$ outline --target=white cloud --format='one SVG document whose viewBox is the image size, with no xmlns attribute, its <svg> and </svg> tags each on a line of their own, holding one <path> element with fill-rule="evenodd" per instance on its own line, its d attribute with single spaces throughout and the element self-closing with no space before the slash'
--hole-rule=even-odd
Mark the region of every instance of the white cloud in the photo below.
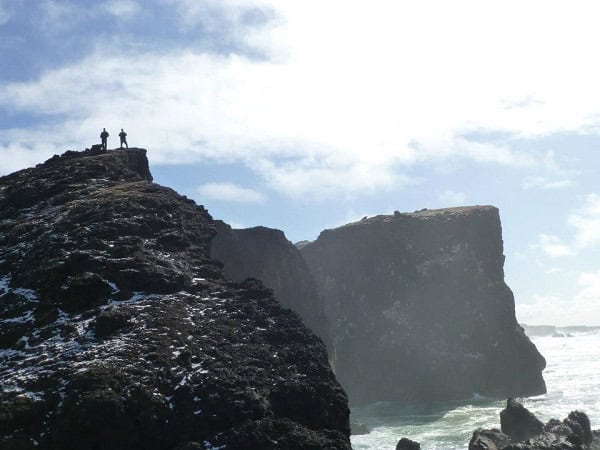
<svg viewBox="0 0 600 450">
<path fill-rule="evenodd" d="M 562 241 L 558 236 L 543 234 L 538 234 L 538 242 L 533 246 L 542 250 L 545 255 L 552 257 L 570 256 L 575 254 L 574 250 L 568 245 L 562 242 Z"/>
<path fill-rule="evenodd" d="M 204 33 L 210 33 L 214 34 L 225 33 L 230 37 L 249 43 L 261 48 L 270 46 L 269 39 L 265 39 L 258 28 L 271 17 L 272 6 L 268 0 L 182 0 L 159 0 L 175 9 L 179 15 L 181 28 L 188 31 L 199 27 Z"/>
<path fill-rule="evenodd" d="M 62 32 L 69 29 L 78 21 L 82 19 L 82 14 L 85 10 L 80 7 L 75 3 L 56 0 L 43 0 L 41 3 L 42 11 L 41 15 L 37 18 L 40 24 L 40 28 L 46 33 L 51 34 Z"/>
<path fill-rule="evenodd" d="M 580 272 L 576 279 L 575 292 L 558 294 L 534 294 L 529 302 L 516 302 L 516 308 L 518 320 L 523 323 L 530 324 L 575 325 L 600 325 L 600 270 L 593 272 Z"/>
<path fill-rule="evenodd" d="M 539 234 L 537 243 L 532 245 L 531 248 L 540 249 L 547 256 L 554 257 L 571 256 L 596 247 L 600 244 L 600 195 L 593 193 L 586 196 L 583 206 L 577 209 L 572 213 L 568 215 L 567 224 L 575 230 L 567 242 L 555 235 Z"/>
<path fill-rule="evenodd" d="M 539 188 L 544 190 L 548 190 L 561 189 L 574 186 L 575 182 L 569 179 L 558 179 L 552 180 L 545 177 L 539 176 L 531 176 L 525 178 L 523 184 L 523 188 L 526 189 Z"/>
<path fill-rule="evenodd" d="M 141 8 L 139 4 L 135 1 L 131 0 L 111 0 L 102 4 L 103 8 L 111 14 L 115 16 L 120 18 L 124 18 L 129 17 L 139 12 Z"/>
<path fill-rule="evenodd" d="M 442 203 L 444 207 L 455 206 L 463 206 L 466 202 L 466 195 L 462 192 L 458 192 L 451 190 L 446 190 L 439 195 L 439 199 Z"/>
<path fill-rule="evenodd" d="M 482 164 L 499 164 L 522 168 L 553 164 L 545 154 L 519 151 L 500 145 L 471 141 L 463 137 L 473 130 L 497 130 L 525 138 L 568 130 L 586 131 L 599 123 L 600 91 L 595 88 L 600 75 L 600 62 L 592 58 L 600 33 L 595 21 L 598 6 L 591 2 L 564 5 L 535 1 L 525 4 L 512 0 L 494 6 L 463 0 L 448 4 L 426 0 L 422 2 L 378 2 L 373 5 L 337 0 L 317 2 L 229 0 L 223 1 L 162 0 L 177 7 L 187 25 L 210 27 L 223 22 L 240 31 L 245 44 L 268 50 L 269 60 L 249 59 L 237 55 L 221 56 L 188 51 L 122 57 L 116 48 L 103 47 L 79 63 L 44 73 L 37 81 L 0 86 L 0 104 L 9 109 L 64 116 L 66 121 L 79 121 L 67 131 L 62 123 L 44 136 L 51 147 L 65 146 L 74 140 L 87 147 L 102 126 L 115 130 L 125 126 L 133 145 L 149 147 L 154 165 L 212 159 L 243 162 L 261 174 L 268 185 L 291 195 L 350 194 L 404 186 L 411 181 L 402 170 L 414 164 L 464 157 Z M 277 11 L 277 19 L 262 26 L 246 26 L 246 14 L 251 7 Z M 13 133 L 14 140 L 4 143 L 1 149 L 33 146 L 30 129 Z M 69 13 L 55 1 L 44 1 L 56 21 L 63 20 Z M 544 11 L 544 20 L 539 20 L 540 9 Z M 112 5 L 135 4 L 122 1 Z"/>
<path fill-rule="evenodd" d="M 586 304 L 594 304 L 600 306 L 600 270 L 593 272 L 587 272 L 581 273 L 578 280 L 578 284 L 580 288 L 579 292 L 575 295 L 575 299 L 579 301 L 586 302 Z M 600 320 L 600 314 L 598 316 L 598 320 Z"/>
<path fill-rule="evenodd" d="M 202 196 L 210 199 L 229 202 L 250 203 L 261 203 L 265 201 L 265 196 L 260 192 L 231 183 L 207 183 L 197 187 L 197 192 Z"/>
<path fill-rule="evenodd" d="M 600 325 L 600 303 L 597 296 L 591 301 L 578 295 L 571 298 L 566 298 L 554 295 L 533 295 L 531 302 L 525 303 L 520 302 L 516 303 L 516 314 L 519 322 L 532 325 L 555 325 L 559 326 L 578 325 Z"/>
<path fill-rule="evenodd" d="M 0 26 L 1 26 L 9 22 L 12 16 L 11 14 L 5 5 L 1 0 L 0 2 Z"/>
<path fill-rule="evenodd" d="M 600 244 L 600 195 L 593 193 L 587 196 L 584 206 L 569 216 L 568 221 L 569 225 L 575 228 L 575 245 L 580 249 L 595 247 Z"/>
</svg>

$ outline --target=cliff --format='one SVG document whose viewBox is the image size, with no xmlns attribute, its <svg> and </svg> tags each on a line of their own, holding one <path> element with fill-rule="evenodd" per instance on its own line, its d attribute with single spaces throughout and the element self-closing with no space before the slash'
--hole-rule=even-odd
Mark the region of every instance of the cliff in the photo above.
<svg viewBox="0 0 600 450">
<path fill-rule="evenodd" d="M 0 448 L 7 449 L 242 449 L 293 449 L 350 448 L 347 398 L 328 366 L 325 345 L 304 326 L 296 314 L 280 307 L 269 290 L 255 280 L 239 284 L 224 280 L 220 264 L 209 257 L 209 245 L 215 233 L 215 223 L 205 209 L 172 190 L 152 183 L 144 149 L 105 151 L 68 152 L 34 168 L 0 178 Z"/>
<path fill-rule="evenodd" d="M 474 393 L 491 396 L 526 396 L 545 392 L 545 385 L 541 374 L 546 362 L 516 322 L 513 295 L 503 279 L 503 245 L 498 210 L 490 205 L 373 217 L 335 229 L 322 232 L 316 241 L 302 246 L 301 250 L 324 298 L 332 342 L 330 353 L 334 360 L 336 374 L 352 402 L 367 402 L 381 400 L 433 400 L 470 397 Z"/>
<path fill-rule="evenodd" d="M 328 344 L 329 340 L 329 325 L 324 312 L 323 300 L 317 292 L 315 281 L 299 250 L 287 239 L 282 231 L 263 227 L 257 227 L 245 229 L 233 229 L 222 221 L 217 221 L 217 234 L 211 244 L 211 256 L 224 263 L 224 273 L 227 278 L 237 282 L 249 278 L 260 279 L 267 287 L 272 289 L 275 296 L 283 306 L 292 309 L 298 313 L 305 324 Z"/>
</svg>

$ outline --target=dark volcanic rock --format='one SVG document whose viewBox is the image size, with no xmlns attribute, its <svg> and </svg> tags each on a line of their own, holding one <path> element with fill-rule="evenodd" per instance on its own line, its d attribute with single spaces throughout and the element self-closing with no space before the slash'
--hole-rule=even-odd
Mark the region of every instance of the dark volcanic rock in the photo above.
<svg viewBox="0 0 600 450">
<path fill-rule="evenodd" d="M 223 280 L 220 264 L 209 257 L 209 244 L 215 232 L 213 221 L 204 208 L 166 188 L 152 184 L 144 149 L 109 151 L 68 152 L 39 166 L 0 178 L 0 449 L 146 449 L 349 449 L 349 414 L 346 397 L 329 368 L 325 347 L 290 310 L 282 309 L 269 290 L 253 279 L 240 285 Z"/>
<path fill-rule="evenodd" d="M 257 227 L 245 229 L 232 229 L 229 225 L 217 220 L 217 234 L 211 244 L 211 256 L 224 263 L 224 275 L 234 281 L 241 281 L 247 278 L 255 278 L 261 280 L 265 285 L 273 290 L 274 295 L 284 306 L 297 312 L 308 327 L 329 344 L 329 327 L 324 312 L 323 298 L 317 293 L 315 282 L 299 250 L 287 239 L 282 231 L 263 227 Z"/>
<path fill-rule="evenodd" d="M 420 444 L 414 441 L 410 440 L 406 438 L 401 438 L 403 439 L 400 439 L 396 446 L 396 450 L 419 450 L 421 449 Z"/>
<path fill-rule="evenodd" d="M 529 411 L 518 402 L 511 398 L 509 398 L 505 409 L 500 412 L 500 420 L 502 432 L 510 437 L 514 441 L 523 441 L 540 434 L 544 428 L 544 424 L 540 421 Z"/>
<path fill-rule="evenodd" d="M 348 393 L 351 402 L 367 402 L 381 400 L 428 400 L 470 397 L 475 392 L 490 396 L 506 396 L 531 395 L 546 392 L 542 374 L 546 362 L 516 322 L 513 295 L 504 281 L 502 236 L 498 210 L 490 205 L 373 217 L 335 229 L 322 232 L 316 241 L 302 246 L 301 250 L 325 300 L 325 311 L 331 325 L 330 355 L 334 360 L 336 375 Z"/>
<path fill-rule="evenodd" d="M 468 450 L 497 450 L 511 443 L 511 438 L 497 429 L 486 430 L 482 429 L 479 429 L 474 432 L 471 441 L 470 439 Z"/>
<path fill-rule="evenodd" d="M 488 430 L 479 429 L 475 431 L 469 445 L 469 450 L 600 450 L 600 433 L 591 430 L 589 418 L 584 412 L 574 411 L 562 422 L 556 419 L 551 419 L 545 426 L 529 411 L 518 402 L 509 398 L 507 402 L 507 407 L 501 413 L 501 420 L 503 433 L 496 429 Z"/>
</svg>

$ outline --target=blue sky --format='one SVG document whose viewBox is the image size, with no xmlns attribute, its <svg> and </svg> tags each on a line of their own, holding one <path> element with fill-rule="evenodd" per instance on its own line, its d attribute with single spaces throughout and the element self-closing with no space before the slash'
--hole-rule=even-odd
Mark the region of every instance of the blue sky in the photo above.
<svg viewBox="0 0 600 450">
<path fill-rule="evenodd" d="M 128 131 L 130 145 L 147 148 L 156 182 L 172 187 L 207 207 L 213 216 L 239 227 L 261 225 L 282 229 L 291 241 L 314 239 L 320 231 L 371 215 L 459 205 L 492 204 L 500 208 L 504 236 L 507 282 L 515 293 L 518 318 L 525 323 L 600 324 L 600 155 L 600 64 L 596 56 L 600 33 L 596 23 L 600 7 L 593 2 L 442 1 L 400 2 L 393 1 L 191 0 L 38 0 L 0 0 L 0 175 L 30 166 L 68 149 L 81 149 L 96 143 L 102 126 L 110 131 L 109 146 L 116 146 L 119 128 Z"/>
</svg>

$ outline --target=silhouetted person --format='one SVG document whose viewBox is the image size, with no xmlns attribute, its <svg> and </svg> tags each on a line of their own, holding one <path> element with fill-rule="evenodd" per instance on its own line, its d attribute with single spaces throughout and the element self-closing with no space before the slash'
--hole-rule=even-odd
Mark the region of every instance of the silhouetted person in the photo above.
<svg viewBox="0 0 600 450">
<path fill-rule="evenodd" d="M 122 128 L 120 134 L 119 132 L 120 142 L 120 146 L 122 149 L 124 144 L 127 149 L 128 147 L 128 145 L 126 139 L 127 134 Z"/>
<path fill-rule="evenodd" d="M 103 128 L 103 130 L 100 135 L 102 146 L 102 147 L 105 151 L 107 148 L 107 138 L 109 137 L 109 133 L 107 132 L 105 128 Z"/>
</svg>

